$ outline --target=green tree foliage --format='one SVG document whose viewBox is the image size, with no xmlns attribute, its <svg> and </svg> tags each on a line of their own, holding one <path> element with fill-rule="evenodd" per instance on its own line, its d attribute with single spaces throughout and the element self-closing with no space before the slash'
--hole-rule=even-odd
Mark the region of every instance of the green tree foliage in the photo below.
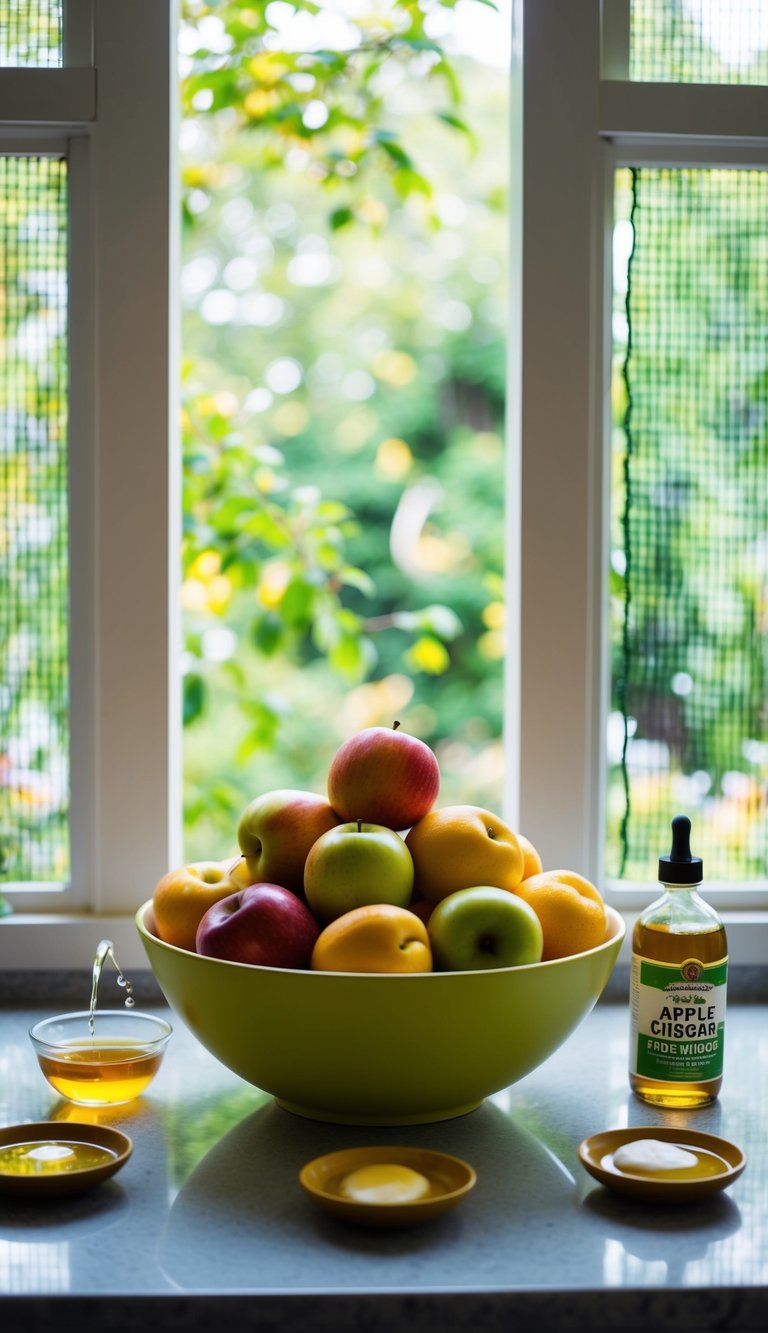
<svg viewBox="0 0 768 1333">
<path fill-rule="evenodd" d="M 347 26 L 348 49 L 285 49 L 310 45 L 311 32 L 270 26 L 276 17 L 309 20 L 319 7 L 189 3 L 184 34 L 185 347 L 184 446 L 185 765 L 188 848 L 200 856 L 231 842 L 234 816 L 255 791 L 278 785 L 322 786 L 331 752 L 349 730 L 405 713 L 404 724 L 440 748 L 443 773 L 455 772 L 457 798 L 497 801 L 500 789 L 502 569 L 506 77 L 449 57 L 424 29 L 429 12 L 452 5 L 392 4 Z"/>
</svg>

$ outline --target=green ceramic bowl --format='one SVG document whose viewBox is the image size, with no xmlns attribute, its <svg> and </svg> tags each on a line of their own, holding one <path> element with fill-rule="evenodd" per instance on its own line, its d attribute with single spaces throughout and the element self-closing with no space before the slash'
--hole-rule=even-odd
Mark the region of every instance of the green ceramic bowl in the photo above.
<svg viewBox="0 0 768 1333">
<path fill-rule="evenodd" d="M 204 957 L 164 943 L 153 934 L 150 901 L 141 907 L 135 918 L 152 970 L 171 1007 L 218 1060 L 251 1084 L 274 1095 L 283 1108 L 314 1119 L 372 1125 L 424 1123 L 459 1116 L 477 1107 L 487 1096 L 514 1083 L 546 1060 L 588 1014 L 604 989 L 617 958 L 626 927 L 621 916 L 609 907 L 607 939 L 593 950 L 563 959 L 514 968 L 464 972 L 399 975 L 343 974 L 251 966 Z"/>
</svg>

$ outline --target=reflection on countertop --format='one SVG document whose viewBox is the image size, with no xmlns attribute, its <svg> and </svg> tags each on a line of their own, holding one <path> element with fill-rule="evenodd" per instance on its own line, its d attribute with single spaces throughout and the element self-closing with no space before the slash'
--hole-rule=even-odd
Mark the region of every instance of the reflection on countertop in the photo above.
<svg viewBox="0 0 768 1333">
<path fill-rule="evenodd" d="M 63 1313 L 81 1330 L 140 1329 L 162 1309 L 177 1329 L 205 1329 L 258 1308 L 270 1329 L 392 1329 L 505 1328 L 587 1329 L 595 1326 L 757 1329 L 768 1317 L 768 1028 L 764 1006 L 734 1005 L 729 1014 L 725 1078 L 720 1102 L 697 1112 L 659 1112 L 632 1098 L 627 1087 L 627 1005 L 603 1002 L 545 1065 L 468 1116 L 434 1125 L 375 1129 L 315 1123 L 292 1116 L 218 1064 L 173 1015 L 174 1035 L 158 1077 L 141 1099 L 111 1111 L 87 1111 L 56 1098 L 40 1074 L 26 1033 L 42 1009 L 0 1009 L 0 1124 L 46 1119 L 112 1123 L 134 1138 L 134 1154 L 120 1175 L 79 1198 L 35 1204 L 0 1195 L 0 1322 L 10 1329 L 63 1327 Z M 351 1228 L 316 1211 L 297 1185 L 298 1170 L 308 1159 L 344 1146 L 396 1143 L 436 1148 L 466 1158 L 477 1169 L 478 1185 L 460 1209 L 414 1231 L 375 1232 Z M 656 1124 L 690 1126 L 730 1138 L 746 1149 L 747 1169 L 729 1191 L 680 1209 L 641 1204 L 609 1194 L 586 1173 L 576 1155 L 581 1139 L 603 1128 Z"/>
</svg>

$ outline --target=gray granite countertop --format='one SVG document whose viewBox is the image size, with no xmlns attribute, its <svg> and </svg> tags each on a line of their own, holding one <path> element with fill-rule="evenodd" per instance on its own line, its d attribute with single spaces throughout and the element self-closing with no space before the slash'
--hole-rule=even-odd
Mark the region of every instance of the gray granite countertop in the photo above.
<svg viewBox="0 0 768 1333">
<path fill-rule="evenodd" d="M 768 1326 L 768 1029 L 764 1005 L 735 1004 L 729 1009 L 725 1079 L 719 1103 L 698 1112 L 658 1112 L 639 1103 L 627 1090 L 627 1004 L 604 999 L 547 1064 L 467 1117 L 434 1125 L 374 1130 L 315 1123 L 294 1117 L 216 1063 L 173 1015 L 174 1035 L 161 1071 L 142 1099 L 110 1112 L 86 1112 L 58 1098 L 41 1077 L 27 1035 L 30 1024 L 52 1007 L 0 1007 L 0 1123 L 96 1118 L 124 1129 L 134 1140 L 134 1155 L 118 1175 L 81 1198 L 36 1204 L 0 1196 L 0 1327 L 4 1330 L 126 1330 L 157 1326 L 206 1333 L 230 1318 L 233 1328 L 267 1333 L 408 1330 L 567 1330 L 621 1327 L 628 1330 L 757 1330 Z M 389 1233 L 355 1230 L 316 1212 L 297 1186 L 297 1173 L 304 1161 L 335 1148 L 376 1142 L 424 1145 L 457 1154 L 474 1163 L 478 1186 L 459 1209 L 420 1229 Z M 670 1208 L 633 1202 L 607 1193 L 578 1163 L 577 1144 L 592 1131 L 626 1125 L 689 1125 L 730 1138 L 746 1149 L 748 1168 L 729 1190 L 689 1206 Z"/>
</svg>

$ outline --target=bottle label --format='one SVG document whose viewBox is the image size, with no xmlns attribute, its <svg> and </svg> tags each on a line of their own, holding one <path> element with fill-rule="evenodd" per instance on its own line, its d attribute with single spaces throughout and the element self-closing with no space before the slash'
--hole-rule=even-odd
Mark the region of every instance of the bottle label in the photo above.
<svg viewBox="0 0 768 1333">
<path fill-rule="evenodd" d="M 681 964 L 666 964 L 647 960 L 633 953 L 631 976 L 631 1016 L 630 1073 L 666 1082 L 704 1082 L 722 1076 L 727 974 L 727 957 L 709 966 L 692 957 Z"/>
</svg>

